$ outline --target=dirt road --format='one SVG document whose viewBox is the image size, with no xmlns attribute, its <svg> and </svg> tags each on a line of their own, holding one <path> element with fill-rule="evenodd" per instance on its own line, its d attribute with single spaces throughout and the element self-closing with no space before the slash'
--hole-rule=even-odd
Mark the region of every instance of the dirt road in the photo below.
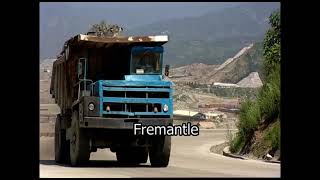
<svg viewBox="0 0 320 180">
<path fill-rule="evenodd" d="M 99 150 L 95 153 L 91 153 L 90 162 L 88 166 L 79 168 L 58 165 L 54 163 L 54 152 L 53 137 L 40 137 L 40 177 L 124 177 L 280 177 L 280 164 L 267 163 L 258 161 L 235 159 L 212 153 L 209 150 L 212 145 L 221 143 L 225 140 L 226 134 L 226 130 L 201 130 L 199 136 L 193 137 L 173 137 L 172 142 L 172 153 L 169 166 L 166 168 L 151 168 L 149 162 L 145 164 L 137 167 L 123 167 L 116 162 L 115 154 L 108 149 Z"/>
</svg>

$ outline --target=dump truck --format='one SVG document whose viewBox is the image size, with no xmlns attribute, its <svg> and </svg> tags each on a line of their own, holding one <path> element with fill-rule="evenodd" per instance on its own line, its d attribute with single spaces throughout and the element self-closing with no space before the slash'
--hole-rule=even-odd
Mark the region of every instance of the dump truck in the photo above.
<svg viewBox="0 0 320 180">
<path fill-rule="evenodd" d="M 169 39 L 168 35 L 152 36 L 104 37 L 87 34 L 78 34 L 65 42 L 61 51 L 53 65 L 50 89 L 50 93 L 62 111 L 56 117 L 55 128 L 55 162 L 69 164 L 76 166 L 85 164 L 89 161 L 91 152 L 95 152 L 101 148 L 108 148 L 117 155 L 117 162 L 135 164 L 146 163 L 149 156 L 151 166 L 158 167 L 165 167 L 169 164 L 171 145 L 171 136 L 157 135 L 134 135 L 133 128 L 135 123 L 153 126 L 165 126 L 172 125 L 173 119 L 173 84 L 167 77 L 169 73 L 169 65 L 163 66 L 164 45 Z"/>
</svg>

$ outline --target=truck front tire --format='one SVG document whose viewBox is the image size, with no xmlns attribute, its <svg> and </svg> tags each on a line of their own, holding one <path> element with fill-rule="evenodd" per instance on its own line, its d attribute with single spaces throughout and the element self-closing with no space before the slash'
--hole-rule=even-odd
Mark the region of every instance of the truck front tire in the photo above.
<svg viewBox="0 0 320 180">
<path fill-rule="evenodd" d="M 154 136 L 156 137 L 152 137 L 152 143 L 150 148 L 149 149 L 149 154 L 151 166 L 156 167 L 167 167 L 169 163 L 171 147 L 171 136 Z"/>
<path fill-rule="evenodd" d="M 84 130 L 79 127 L 79 115 L 77 111 L 74 111 L 72 115 L 71 131 L 70 148 L 70 161 L 72 166 L 76 166 L 83 165 L 89 161 L 90 156 L 89 143 L 89 139 L 87 135 L 85 134 Z"/>
</svg>

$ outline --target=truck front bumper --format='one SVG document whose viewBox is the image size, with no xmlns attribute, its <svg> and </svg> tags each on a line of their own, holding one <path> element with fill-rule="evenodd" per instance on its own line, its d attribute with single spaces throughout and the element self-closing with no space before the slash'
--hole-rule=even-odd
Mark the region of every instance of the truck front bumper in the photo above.
<svg viewBox="0 0 320 180">
<path fill-rule="evenodd" d="M 92 117 L 84 117 L 84 121 L 80 121 L 80 127 L 83 128 L 95 128 L 114 129 L 133 129 L 134 122 L 135 123 L 140 123 L 143 125 L 154 125 L 152 126 L 160 125 L 165 126 L 174 124 L 173 123 L 173 119 L 171 118 L 112 118 Z"/>
</svg>

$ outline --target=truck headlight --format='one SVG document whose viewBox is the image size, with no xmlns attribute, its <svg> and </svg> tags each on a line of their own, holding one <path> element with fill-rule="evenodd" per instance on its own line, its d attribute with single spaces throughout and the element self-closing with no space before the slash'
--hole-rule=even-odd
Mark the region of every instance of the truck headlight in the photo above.
<svg viewBox="0 0 320 180">
<path fill-rule="evenodd" d="M 163 109 L 164 112 L 167 112 L 168 110 L 168 105 L 164 104 Z"/>
<path fill-rule="evenodd" d="M 89 103 L 88 108 L 90 111 L 93 111 L 95 107 L 93 103 Z"/>
</svg>

